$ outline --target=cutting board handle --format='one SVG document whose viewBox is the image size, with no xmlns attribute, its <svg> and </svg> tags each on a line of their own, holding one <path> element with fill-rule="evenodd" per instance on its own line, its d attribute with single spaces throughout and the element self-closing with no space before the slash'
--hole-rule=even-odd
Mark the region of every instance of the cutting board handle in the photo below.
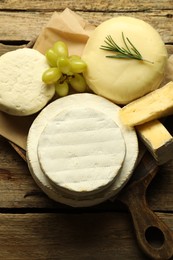
<svg viewBox="0 0 173 260">
<path fill-rule="evenodd" d="M 151 182 L 154 178 L 158 172 L 159 168 L 155 161 L 149 152 L 145 152 L 140 162 L 136 168 L 132 177 L 129 183 L 124 190 L 119 194 L 118 199 L 125 204 L 128 208 L 131 214 L 138 244 L 145 254 L 151 258 L 157 260 L 157 259 L 164 260 L 170 259 L 173 255 L 173 232 L 149 207 L 146 200 L 146 195 L 147 189 Z"/>
<path fill-rule="evenodd" d="M 163 260 L 170 259 L 173 255 L 173 233 L 165 223 L 149 208 L 145 198 L 146 197 L 143 193 L 147 190 L 141 186 L 135 186 L 135 184 L 129 195 L 128 200 L 126 197 L 126 204 L 128 204 L 128 208 L 131 214 L 136 234 L 138 243 L 142 250 L 150 257 L 154 259 L 159 259 Z M 140 195 L 140 204 L 139 201 L 139 197 L 137 198 L 136 194 Z"/>
</svg>

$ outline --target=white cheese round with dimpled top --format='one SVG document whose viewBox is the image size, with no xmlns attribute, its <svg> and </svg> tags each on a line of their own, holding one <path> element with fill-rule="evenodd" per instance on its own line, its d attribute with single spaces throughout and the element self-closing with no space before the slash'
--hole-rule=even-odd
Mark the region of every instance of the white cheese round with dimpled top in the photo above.
<svg viewBox="0 0 173 260">
<path fill-rule="evenodd" d="M 33 177 L 36 182 L 47 195 L 54 200 L 74 207 L 85 207 L 95 205 L 113 197 L 122 189 L 129 179 L 132 174 L 138 155 L 138 142 L 135 130 L 133 128 L 122 125 L 119 119 L 119 114 L 120 108 L 116 105 L 102 97 L 92 94 L 74 94 L 58 99 L 51 103 L 42 110 L 36 118 L 30 128 L 27 141 L 27 158 L 28 166 Z M 99 113 L 103 113 L 109 120 L 113 120 L 120 129 L 125 143 L 125 157 L 120 171 L 110 185 L 94 193 L 87 192 L 84 196 L 80 196 L 79 192 L 77 193 L 70 193 L 60 189 L 55 185 L 52 184 L 52 180 L 46 176 L 41 166 L 38 149 L 39 145 L 39 141 L 44 130 L 55 117 L 59 117 L 60 112 L 61 114 L 74 109 L 79 111 L 85 109 L 91 109 Z M 107 134 L 105 137 L 109 138 Z M 118 143 L 117 139 L 116 137 L 117 145 Z"/>
<path fill-rule="evenodd" d="M 166 48 L 158 32 L 151 26 L 147 23 L 139 19 L 125 16 L 119 16 L 108 20 L 99 25 L 92 34 L 85 47 L 83 52 L 82 59 L 87 63 L 87 68 L 84 75 L 89 87 L 97 94 L 106 98 L 118 104 L 126 104 L 158 88 L 164 76 L 167 59 L 167 53 Z M 102 50 L 100 47 L 107 44 L 105 42 L 107 36 L 111 36 L 113 40 L 117 43 L 119 47 L 127 49 L 127 47 L 131 49 L 132 48 L 127 39 L 127 37 L 130 41 L 140 53 L 143 57 L 144 61 L 134 59 L 112 58 L 105 57 L 108 55 L 114 55 L 118 54 L 111 51 Z M 126 40 L 126 46 L 123 40 L 122 33 L 123 33 Z"/>
<path fill-rule="evenodd" d="M 24 116 L 33 114 L 37 112 L 43 108 L 54 95 L 55 91 L 55 87 L 53 85 L 49 86 L 45 84 L 42 80 L 42 75 L 45 70 L 49 68 L 45 56 L 36 50 L 28 48 L 24 48 L 8 52 L 4 54 L 0 57 L 0 110 L 9 114 L 19 116 Z"/>
<path fill-rule="evenodd" d="M 114 121 L 103 113 L 92 108 L 70 108 L 61 113 L 60 113 L 48 122 L 41 135 L 38 142 L 38 156 L 40 165 L 44 173 L 56 188 L 64 191 L 68 193 L 73 193 L 79 196 L 86 195 L 86 193 L 95 193 L 102 190 L 113 182 L 122 166 L 125 155 L 125 145 L 121 130 Z"/>
</svg>

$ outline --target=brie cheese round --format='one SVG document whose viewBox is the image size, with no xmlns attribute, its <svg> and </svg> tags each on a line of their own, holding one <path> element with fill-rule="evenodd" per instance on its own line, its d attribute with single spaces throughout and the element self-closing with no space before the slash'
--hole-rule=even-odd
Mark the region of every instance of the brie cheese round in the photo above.
<svg viewBox="0 0 173 260">
<path fill-rule="evenodd" d="M 38 142 L 38 157 L 41 168 L 44 173 L 56 188 L 68 193 L 78 193 L 78 197 L 88 193 L 95 193 L 111 184 L 115 179 L 123 163 L 125 154 L 125 143 L 120 129 L 114 121 L 103 113 L 92 108 L 71 108 L 58 114 L 48 122 L 41 135 Z"/>
<path fill-rule="evenodd" d="M 75 94 L 71 95 L 58 99 L 51 103 L 42 110 L 34 121 L 30 128 L 27 141 L 27 160 L 30 171 L 33 177 L 37 183 L 48 196 L 56 201 L 75 207 L 85 207 L 95 205 L 100 203 L 115 196 L 124 186 L 127 182 L 132 174 L 137 159 L 138 153 L 138 142 L 135 130 L 133 128 L 122 125 L 119 119 L 119 112 L 120 108 L 116 105 L 104 98 L 93 94 Z M 81 196 L 75 193 L 69 193 L 64 190 L 59 189 L 56 185 L 53 185 L 51 180 L 46 175 L 40 164 L 39 159 L 39 153 L 38 149 L 39 140 L 41 140 L 41 136 L 44 132 L 44 129 L 48 126 L 52 119 L 54 120 L 60 113 L 64 113 L 66 110 L 70 111 L 71 109 L 84 110 L 93 109 L 93 110 L 104 114 L 109 120 L 113 120 L 121 130 L 124 140 L 126 149 L 125 155 L 122 167 L 112 183 L 103 189 L 99 190 L 94 194 L 89 192 L 84 195 L 86 196 Z"/>
<path fill-rule="evenodd" d="M 9 114 L 19 116 L 24 116 L 33 114 L 42 109 L 48 102 L 53 96 L 55 92 L 54 86 L 48 86 L 42 82 L 42 75 L 45 70 L 49 67 L 47 63 L 44 55 L 40 53 L 36 50 L 28 48 L 23 48 L 17 50 L 5 53 L 0 58 L 0 110 Z"/>
<path fill-rule="evenodd" d="M 126 104 L 158 88 L 164 76 L 167 59 L 167 53 L 166 48 L 158 32 L 151 26 L 147 23 L 139 19 L 125 16 L 118 16 L 104 22 L 97 27 L 89 39 L 84 49 L 82 59 L 87 63 L 87 68 L 84 75 L 89 87 L 93 90 L 93 92 L 115 102 L 117 104 Z M 119 53 L 101 49 L 101 46 L 108 45 L 105 41 L 108 36 L 111 36 L 114 42 L 121 48 L 129 49 L 134 55 L 133 46 L 139 51 L 142 56 L 143 60 L 139 60 L 130 58 L 108 58 L 107 56 L 117 55 Z"/>
</svg>

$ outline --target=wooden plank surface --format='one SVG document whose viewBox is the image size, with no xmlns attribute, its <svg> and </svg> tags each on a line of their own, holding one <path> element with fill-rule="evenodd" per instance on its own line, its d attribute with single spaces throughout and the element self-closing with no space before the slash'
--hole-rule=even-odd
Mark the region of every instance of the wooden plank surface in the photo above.
<svg viewBox="0 0 173 260">
<path fill-rule="evenodd" d="M 127 1 L 122 0 L 116 1 L 109 0 L 103 1 L 80 0 L 76 1 L 72 0 L 66 0 L 62 1 L 50 0 L 44 1 L 46 0 L 31 0 L 29 1 L 25 0 L 21 1 L 11 0 L 1 0 L 0 5 L 0 10 L 22 10 L 20 11 L 27 10 L 41 11 L 48 10 L 50 11 L 55 10 L 62 10 L 66 8 L 67 7 L 73 10 L 79 10 L 91 12 L 94 11 L 103 11 L 107 12 L 111 11 L 115 12 L 119 12 L 121 13 L 122 11 L 129 12 L 127 11 L 134 12 L 145 12 L 143 11 L 151 12 L 153 9 L 154 11 L 161 10 L 172 10 L 172 1 L 168 0 L 163 0 L 165 1 L 160 0 L 156 1 L 146 0 L 140 0 L 140 2 L 131 0 Z"/>
<path fill-rule="evenodd" d="M 11 146 L 4 138 L 0 137 L 0 254 L 1 259 L 8 260 L 31 259 L 35 260 L 50 259 L 66 260 L 70 259 L 81 260 L 86 259 L 103 260 L 107 259 L 128 260 L 140 260 L 148 259 L 142 252 L 137 245 L 130 217 L 125 207 L 117 201 L 109 201 L 94 207 L 83 209 L 73 209 L 69 207 L 55 202 L 49 199 L 39 188 L 31 177 L 30 173 L 26 164 L 13 149 Z M 114 1 L 110 0 L 102 1 L 80 0 L 76 1 L 70 0 L 26 0 L 22 1 L 10 0 L 0 0 L 0 55 L 8 51 L 25 46 L 25 44 L 34 39 L 38 36 L 43 26 L 46 25 L 54 11 L 61 12 L 67 7 L 75 11 L 92 24 L 97 25 L 101 22 L 116 15 L 128 15 L 140 18 L 148 22 L 157 29 L 166 44 L 170 54 L 173 53 L 173 0 L 144 0 L 138 1 L 126 0 Z M 173 161 L 162 166 L 149 188 L 147 194 L 147 199 L 150 206 L 163 221 L 173 230 Z"/>
<path fill-rule="evenodd" d="M 14 11 L 12 12 L 6 11 L 1 11 L 0 20 L 0 42 L 5 41 L 21 41 L 19 40 L 29 41 L 38 36 L 40 32 L 42 27 L 46 25 L 50 18 L 53 12 L 32 12 L 34 11 L 22 12 Z M 163 39 L 166 43 L 173 43 L 172 27 L 172 23 L 171 23 L 173 15 L 173 10 L 169 10 L 169 12 L 166 10 L 161 11 L 159 10 L 155 12 L 141 13 L 143 12 L 133 12 L 131 13 L 121 12 L 121 15 L 130 15 L 144 20 L 152 25 L 156 28 L 158 28 L 158 31 Z M 102 12 L 87 12 L 77 11 L 77 13 L 87 20 L 92 24 L 97 25 L 102 22 L 118 14 L 119 13 L 109 12 L 108 13 Z"/>
<path fill-rule="evenodd" d="M 136 259 L 141 260 L 145 260 L 150 259 L 141 252 L 136 243 L 132 227 L 127 213 L 97 213 L 87 214 L 89 213 L 62 214 L 54 213 L 34 214 L 30 213 L 24 214 L 8 214 L 0 214 L 0 240 L 1 244 L 0 251 L 1 259 L 10 260 L 29 259 L 27 260 L 36 259 L 46 260 L 49 259 L 63 259 L 67 260 L 71 259 L 84 260 L 82 259 L 103 260 L 107 259 L 110 260 L 126 260 L 124 259 L 132 260 Z M 159 217 L 173 229 L 172 215 L 170 214 L 165 215 L 160 212 Z"/>
</svg>

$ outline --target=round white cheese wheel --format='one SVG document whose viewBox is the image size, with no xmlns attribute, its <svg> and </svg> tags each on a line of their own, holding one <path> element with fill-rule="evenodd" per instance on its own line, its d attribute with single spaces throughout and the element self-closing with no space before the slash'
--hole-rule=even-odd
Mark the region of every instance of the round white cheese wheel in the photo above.
<svg viewBox="0 0 173 260">
<path fill-rule="evenodd" d="M 158 32 L 151 26 L 147 23 L 139 19 L 125 16 L 118 16 L 104 22 L 97 27 L 89 39 L 84 49 L 82 58 L 87 64 L 87 69 L 84 75 L 89 87 L 97 94 L 107 98 L 118 104 L 126 104 L 158 88 L 164 76 L 167 59 L 167 53 L 166 48 Z M 105 41 L 107 36 L 111 36 L 113 40 L 117 43 L 119 47 L 127 49 L 123 40 L 122 33 L 123 33 L 127 44 L 131 51 L 132 47 L 126 38 L 133 44 L 143 57 L 144 61 L 133 59 L 108 58 L 107 55 L 113 55 L 118 54 L 111 51 L 102 50 L 100 46 L 106 45 Z"/>
<path fill-rule="evenodd" d="M 133 172 L 137 158 L 138 154 L 138 142 L 135 130 L 133 128 L 122 125 L 119 118 L 119 112 L 120 108 L 116 105 L 104 98 L 93 94 L 82 93 L 84 94 L 75 94 L 71 95 L 58 99 L 51 103 L 42 110 L 36 118 L 31 126 L 28 134 L 27 145 L 27 158 L 28 166 L 33 177 L 36 182 L 45 193 L 51 198 L 56 201 L 75 207 L 85 207 L 95 205 L 113 197 L 122 189 L 129 179 Z M 55 187 L 49 179 L 44 173 L 40 165 L 38 155 L 38 146 L 39 140 L 43 131 L 50 121 L 60 113 L 64 112 L 62 111 L 73 109 L 73 108 L 82 109 L 86 109 L 90 108 L 96 110 L 105 114 L 109 118 L 113 120 L 120 128 L 125 142 L 126 150 L 124 161 L 121 169 L 119 173 L 113 182 L 108 187 L 103 190 L 97 192 L 97 193 L 80 197 L 73 194 L 69 194 L 66 192 L 61 191 Z"/>
<path fill-rule="evenodd" d="M 38 157 L 41 168 L 44 173 L 56 188 L 68 193 L 78 193 L 77 196 L 81 196 L 87 193 L 92 194 L 104 189 L 106 187 L 112 183 L 119 172 L 123 163 L 125 154 L 125 143 L 120 129 L 114 121 L 103 113 L 92 108 L 70 108 L 59 114 L 49 121 L 40 136 L 38 143 Z"/>
<path fill-rule="evenodd" d="M 0 110 L 7 113 L 12 115 L 23 116 L 30 115 L 42 109 L 48 102 L 53 96 L 55 92 L 54 86 L 48 86 L 42 82 L 42 74 L 49 66 L 46 61 L 45 56 L 36 50 L 28 48 L 23 48 L 17 50 L 5 53 L 0 58 Z"/>
</svg>

